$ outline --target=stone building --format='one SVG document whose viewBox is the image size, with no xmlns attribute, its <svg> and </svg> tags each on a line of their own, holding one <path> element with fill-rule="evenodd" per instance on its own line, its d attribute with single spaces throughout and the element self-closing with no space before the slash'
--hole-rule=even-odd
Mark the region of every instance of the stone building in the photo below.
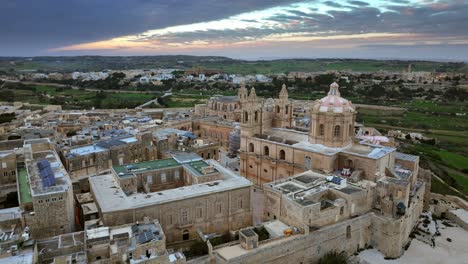
<svg viewBox="0 0 468 264">
<path fill-rule="evenodd" d="M 97 226 L 79 232 L 64 234 L 37 241 L 36 246 L 37 250 L 34 251 L 34 263 L 44 264 L 49 263 L 77 263 L 81 264 L 90 263 L 108 264 L 115 263 L 130 263 L 134 264 L 138 263 L 177 264 L 186 263 L 184 255 L 178 252 L 170 253 L 166 250 L 166 241 L 164 233 L 160 225 L 157 220 L 150 221 L 149 218 L 142 222 L 113 227 Z"/>
<path fill-rule="evenodd" d="M 114 227 L 99 227 L 86 230 L 85 240 L 86 248 L 87 263 L 98 263 L 102 264 L 107 263 L 148 263 L 167 264 L 171 263 L 178 264 L 186 263 L 184 255 L 178 252 L 173 254 L 169 254 L 166 249 L 166 238 L 162 228 L 157 220 L 150 221 L 148 218 L 142 222 Z"/>
<path fill-rule="evenodd" d="M 61 149 L 60 153 L 64 165 L 71 177 L 73 182 L 89 176 L 109 172 L 112 166 L 148 160 L 152 160 L 156 158 L 156 150 L 153 144 L 151 133 L 145 133 L 134 136 L 128 136 L 113 138 L 108 140 L 100 141 L 91 144 L 80 146 L 65 148 Z"/>
<path fill-rule="evenodd" d="M 307 170 L 313 170 L 325 173 L 334 173 L 339 176 L 344 175 L 351 177 L 375 181 L 383 176 L 386 168 L 393 168 L 395 161 L 395 148 L 372 144 L 363 141 L 359 142 L 355 137 L 354 130 L 354 123 L 356 112 L 352 103 L 341 97 L 336 83 L 333 83 L 327 96 L 320 100 L 314 101 L 311 107 L 309 130 L 297 129 L 291 124 L 290 107 L 286 100 L 287 96 L 287 89 L 283 86 L 282 95 L 274 108 L 274 113 L 270 112 L 259 103 L 252 101 L 251 106 L 247 109 L 241 123 L 242 129 L 240 150 L 241 166 L 241 174 L 252 181 L 256 185 L 261 188 L 266 183 L 291 176 Z M 256 118 L 257 113 L 265 111 L 262 116 L 273 116 L 273 118 Z"/>
<path fill-rule="evenodd" d="M 198 238 L 197 231 L 205 233 L 224 233 L 251 225 L 252 221 L 252 211 L 250 200 L 251 183 L 247 180 L 226 169 L 215 161 L 211 160 L 205 160 L 194 154 L 174 156 L 174 158 L 137 163 L 113 167 L 113 174 L 89 177 L 91 192 L 98 207 L 101 219 L 104 225 L 111 226 L 133 223 L 147 217 L 160 220 L 161 225 L 165 231 L 168 243 L 194 239 Z"/>
<path fill-rule="evenodd" d="M 270 235 L 268 239 L 261 241 L 255 239 L 255 232 L 250 232 L 250 236 L 242 235 L 239 242 L 214 249 L 211 256 L 217 263 L 315 263 L 328 252 L 344 252 L 349 255 L 371 246 L 376 248 L 389 258 L 396 258 L 402 255 L 405 247 L 410 240 L 409 236 L 423 210 L 426 189 L 426 180 L 413 173 L 405 174 L 394 174 L 389 171 L 377 183 L 366 180 L 348 180 L 344 177 L 330 176 L 311 171 L 307 171 L 289 178 L 282 179 L 266 184 L 264 188 L 265 193 L 264 218 L 271 221 L 264 223 Z M 277 227 L 272 230 L 271 226 Z"/>
<path fill-rule="evenodd" d="M 173 151 L 195 153 L 203 158 L 210 159 L 218 159 L 219 150 L 219 142 L 207 139 L 197 138 L 197 136 L 191 132 L 172 128 L 165 128 L 153 132 L 153 143 L 157 150 L 157 158 L 159 159 L 166 158 L 170 157 Z"/>
<path fill-rule="evenodd" d="M 229 134 L 233 131 L 235 127 L 238 123 L 232 120 L 222 118 L 218 116 L 207 116 L 209 117 L 197 118 L 193 120 L 192 132 L 200 138 L 200 139 L 207 140 L 219 143 L 219 147 L 220 151 L 227 152 L 229 148 Z"/>
<path fill-rule="evenodd" d="M 8 194 L 16 192 L 17 166 L 17 155 L 14 150 L 9 150 L 11 151 L 5 150 L 7 151 L 0 151 L 0 204 L 6 201 Z"/>
<path fill-rule="evenodd" d="M 18 174 L 18 189 L 20 206 L 24 213 L 24 221 L 26 226 L 29 226 L 33 238 L 43 238 L 73 232 L 75 224 L 74 203 L 73 190 L 71 180 L 67 172 L 61 162 L 51 143 L 48 139 L 26 140 L 24 146 L 25 166 Z"/>
</svg>

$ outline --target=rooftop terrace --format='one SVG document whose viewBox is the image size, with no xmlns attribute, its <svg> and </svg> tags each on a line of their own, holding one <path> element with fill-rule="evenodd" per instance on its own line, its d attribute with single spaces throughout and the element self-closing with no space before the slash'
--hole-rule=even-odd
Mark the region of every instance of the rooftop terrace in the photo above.
<svg viewBox="0 0 468 264">
<path fill-rule="evenodd" d="M 252 183 L 243 177 L 237 175 L 233 172 L 223 167 L 215 161 L 207 160 L 207 165 L 213 166 L 222 175 L 222 179 L 215 181 L 216 185 L 210 182 L 170 189 L 149 193 L 135 193 L 128 195 L 120 188 L 111 174 L 107 175 L 93 176 L 89 178 L 91 188 L 98 191 L 95 192 L 95 201 L 100 207 L 102 212 L 110 212 L 114 211 L 125 210 L 158 204 L 200 196 L 218 192 L 226 191 L 234 189 L 251 187 Z M 175 166 L 180 166 L 172 159 L 144 162 L 145 163 L 161 162 L 162 161 Z"/>
<path fill-rule="evenodd" d="M 30 185 L 28 180 L 28 176 L 26 168 L 23 167 L 18 169 L 18 176 L 19 196 L 19 203 L 22 204 L 30 203 L 32 202 L 32 198 L 30 190 Z"/>
<path fill-rule="evenodd" d="M 164 169 L 172 167 L 181 166 L 175 159 L 171 158 L 167 159 L 164 159 L 149 161 L 142 162 L 125 165 L 117 166 L 113 167 L 114 170 L 118 175 L 123 173 L 124 174 L 130 172 L 144 172 L 161 169 Z"/>
</svg>

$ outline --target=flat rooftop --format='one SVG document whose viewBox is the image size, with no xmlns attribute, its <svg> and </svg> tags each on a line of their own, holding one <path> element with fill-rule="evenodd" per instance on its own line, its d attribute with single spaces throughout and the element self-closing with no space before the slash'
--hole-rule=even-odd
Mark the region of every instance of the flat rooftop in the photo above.
<svg viewBox="0 0 468 264">
<path fill-rule="evenodd" d="M 41 195 L 50 193 L 61 192 L 67 191 L 71 186 L 71 182 L 67 172 L 66 171 L 56 153 L 52 150 L 46 150 L 32 153 L 32 160 L 27 161 L 27 170 L 29 178 L 29 182 L 32 191 L 31 195 Z M 50 186 L 44 186 L 43 180 L 40 174 L 37 162 L 45 160 L 49 162 L 53 175 L 55 179 L 55 184 Z"/>
<path fill-rule="evenodd" d="M 274 128 L 267 131 L 262 135 L 256 137 L 266 141 L 275 142 L 291 146 L 295 148 L 307 151 L 324 154 L 325 155 L 334 155 L 341 152 L 353 155 L 362 156 L 374 159 L 379 159 L 396 150 L 395 148 L 369 144 L 351 144 L 342 148 L 334 148 L 325 146 L 321 144 L 313 144 L 309 142 L 308 136 L 308 132 L 304 132 L 290 129 L 280 128 Z"/>
<path fill-rule="evenodd" d="M 395 158 L 397 159 L 409 161 L 415 162 L 416 161 L 419 159 L 419 156 L 408 154 L 400 152 L 396 152 L 395 154 Z"/>
<path fill-rule="evenodd" d="M 167 159 L 164 159 L 134 163 L 126 165 L 116 166 L 112 167 L 117 174 L 133 172 L 143 172 L 156 170 L 160 169 L 164 169 L 172 167 L 181 166 L 175 159 L 171 158 Z"/>
<path fill-rule="evenodd" d="M 26 168 L 23 167 L 18 169 L 18 176 L 19 196 L 19 203 L 22 204 L 30 203 L 32 202 L 32 198 L 28 175 Z"/>
<path fill-rule="evenodd" d="M 136 208 L 154 205 L 206 195 L 214 193 L 249 187 L 253 184 L 248 180 L 223 167 L 215 161 L 211 160 L 206 160 L 207 164 L 214 166 L 217 171 L 222 175 L 222 179 L 217 181 L 187 186 L 150 193 L 136 193 L 128 195 L 119 187 L 112 174 L 89 177 L 90 187 L 94 190 L 95 196 L 95 201 L 104 213 L 123 210 L 130 210 Z"/>
<path fill-rule="evenodd" d="M 192 172 L 196 172 L 195 173 L 191 173 L 195 176 L 199 176 L 204 175 L 203 171 L 203 167 L 204 168 L 211 166 L 206 162 L 203 160 L 197 160 L 199 161 L 195 161 L 184 164 L 184 168 L 185 167 Z M 209 174 L 217 173 L 217 171 L 216 169 L 211 173 Z"/>
<path fill-rule="evenodd" d="M 307 206 L 321 202 L 318 195 L 331 189 L 349 195 L 363 191 L 364 189 L 355 185 L 348 183 L 344 187 L 340 184 L 346 179 L 336 176 L 326 175 L 312 171 L 307 171 L 297 175 L 265 184 L 266 187 L 279 191 L 285 196 L 302 206 Z M 333 181 L 338 180 L 337 183 Z"/>
</svg>

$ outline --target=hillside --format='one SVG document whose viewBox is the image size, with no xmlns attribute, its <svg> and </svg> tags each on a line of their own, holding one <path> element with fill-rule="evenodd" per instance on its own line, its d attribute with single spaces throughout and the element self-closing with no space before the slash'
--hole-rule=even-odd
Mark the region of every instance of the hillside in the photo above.
<svg viewBox="0 0 468 264">
<path fill-rule="evenodd" d="M 333 70 L 367 71 L 372 72 L 381 70 L 396 71 L 405 70 L 410 63 L 414 71 L 461 72 L 468 73 L 468 66 L 462 62 L 405 61 L 401 60 L 378 60 L 356 59 L 292 59 L 270 60 L 248 61 L 216 56 L 200 56 L 170 55 L 165 56 L 81 56 L 59 57 L 0 57 L 0 73 L 45 72 L 99 71 L 103 70 L 172 68 L 179 69 L 186 69 L 194 67 L 202 67 L 221 70 L 228 73 L 249 74 L 260 74 L 279 73 L 295 71 L 303 71 L 307 72 Z"/>
</svg>

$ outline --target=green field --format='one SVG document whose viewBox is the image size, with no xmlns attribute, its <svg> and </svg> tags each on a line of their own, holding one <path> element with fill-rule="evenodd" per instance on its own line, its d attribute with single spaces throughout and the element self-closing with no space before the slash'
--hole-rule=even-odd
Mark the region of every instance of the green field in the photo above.
<svg viewBox="0 0 468 264">
<path fill-rule="evenodd" d="M 385 115 L 370 111 L 358 111 L 358 119 L 367 126 L 373 126 L 382 131 L 395 130 L 400 130 L 404 132 L 419 132 L 428 137 L 432 137 L 436 139 L 436 145 L 431 145 L 428 143 L 416 143 L 404 142 L 401 146 L 401 151 L 421 156 L 421 167 L 430 169 L 447 183 L 468 196 L 468 133 L 468 116 L 458 116 L 454 113 L 466 113 L 468 110 L 468 103 L 464 102 L 453 102 L 449 104 L 437 103 L 420 100 L 413 100 L 408 102 L 402 102 L 395 106 L 408 108 L 406 113 L 389 113 Z M 432 188 L 434 192 L 448 194 L 459 195 L 439 181 L 433 181 Z"/>
<path fill-rule="evenodd" d="M 438 153 L 441 158 L 444 162 L 448 164 L 452 167 L 461 170 L 467 170 L 468 172 L 468 157 L 464 156 L 454 153 L 446 151 L 439 151 Z"/>
<path fill-rule="evenodd" d="M 4 89 L 0 90 L 0 98 L 7 93 L 11 93 L 15 96 L 11 98 L 1 98 L 0 101 L 12 101 L 27 102 L 33 104 L 39 104 L 43 105 L 50 104 L 55 104 L 62 105 L 62 109 L 89 109 L 93 107 L 98 108 L 133 108 L 157 97 L 153 94 L 137 93 L 120 93 L 109 91 L 99 93 L 92 91 L 79 90 L 68 88 L 59 88 L 48 86 L 28 86 L 27 89 Z"/>
</svg>

